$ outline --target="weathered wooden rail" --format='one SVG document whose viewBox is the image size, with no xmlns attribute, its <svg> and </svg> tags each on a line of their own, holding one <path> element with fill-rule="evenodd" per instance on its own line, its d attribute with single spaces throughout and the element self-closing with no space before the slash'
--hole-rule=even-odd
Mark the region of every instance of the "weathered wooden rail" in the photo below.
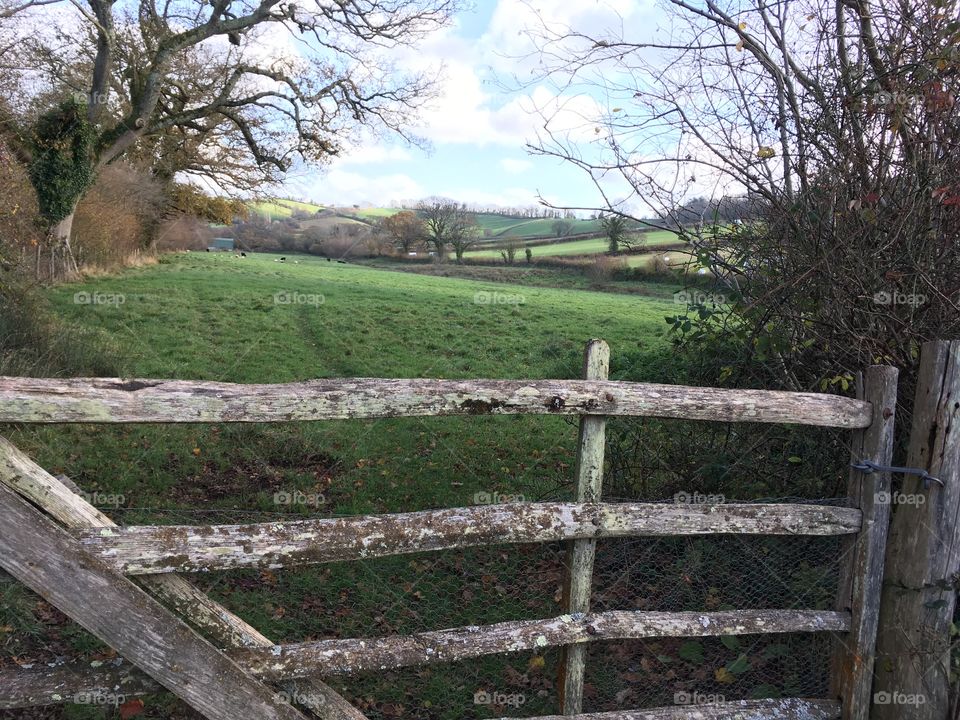
<svg viewBox="0 0 960 720">
<path fill-rule="evenodd" d="M 457 508 L 390 515 L 264 523 L 244 525 L 186 526 L 149 526 L 76 530 L 74 534 L 88 551 L 124 574 L 140 575 L 250 568 L 270 568 L 381 557 L 390 555 L 498 544 L 530 543 L 610 537 L 696 535 L 726 533 L 777 535 L 838 535 L 859 533 L 863 514 L 856 508 L 786 504 L 676 506 L 660 504 L 548 502 Z"/>
<path fill-rule="evenodd" d="M 833 395 L 757 390 L 736 390 L 593 380 L 514 380 L 336 379 L 284 384 L 243 385 L 198 381 L 158 380 L 0 378 L 0 422 L 59 423 L 124 423 L 271 422 L 400 417 L 499 414 L 535 414 L 666 417 L 699 420 L 787 423 L 854 429 L 867 427 L 871 421 L 869 403 Z"/>
<path fill-rule="evenodd" d="M 889 510 L 871 499 L 890 477 L 852 472 L 849 507 L 788 504 L 679 505 L 601 502 L 605 417 L 620 415 L 814 425 L 853 429 L 855 458 L 890 464 L 896 369 L 869 368 L 857 400 L 817 394 L 685 387 L 607 381 L 609 350 L 597 340 L 587 348 L 584 381 L 324 380 L 278 386 L 154 380 L 0 378 L 0 423 L 263 422 L 443 415 L 518 414 L 580 415 L 576 502 L 521 503 L 384 515 L 242 525 L 120 527 L 0 437 L 0 566 L 120 652 L 126 660 L 93 666 L 83 663 L 0 672 L 0 709 L 61 702 L 106 688 L 132 696 L 166 687 L 212 719 L 314 717 L 361 720 L 364 716 L 320 680 L 324 676 L 403 667 L 556 646 L 565 648 L 561 702 L 563 717 L 603 720 L 729 718 L 866 718 L 876 617 Z M 432 631 L 406 636 L 328 640 L 276 645 L 175 573 L 252 568 L 274 568 L 484 545 L 568 541 L 570 550 L 563 616 Z M 835 610 L 737 610 L 718 612 L 589 612 L 594 549 L 597 539 L 630 536 L 732 534 L 840 536 L 848 544 L 848 560 Z M 590 642 L 625 638 L 692 637 L 829 631 L 843 639 L 831 698 L 767 700 L 582 715 L 584 648 Z M 202 638 L 193 627 L 205 631 L 219 647 Z M 300 708 L 286 701 L 291 697 L 306 700 Z M 134 574 L 146 592 L 126 578 Z M 281 695 L 276 688 L 304 689 Z"/>
</svg>

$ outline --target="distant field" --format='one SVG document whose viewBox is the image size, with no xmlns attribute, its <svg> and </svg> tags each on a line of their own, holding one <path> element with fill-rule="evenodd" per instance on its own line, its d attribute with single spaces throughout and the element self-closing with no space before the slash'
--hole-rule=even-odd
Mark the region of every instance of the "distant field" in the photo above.
<svg viewBox="0 0 960 720">
<path fill-rule="evenodd" d="M 269 201 L 259 201 L 250 204 L 250 208 L 253 213 L 258 215 L 267 217 L 271 220 L 281 220 L 292 216 L 295 211 L 303 211 L 309 213 L 315 213 L 323 209 L 323 206 L 298 201 L 283 199 L 276 199 Z"/>
<path fill-rule="evenodd" d="M 367 227 L 366 223 L 354 219 L 341 216 L 334 216 L 330 217 L 319 217 L 301 221 L 299 226 L 304 230 L 313 228 L 325 231 L 330 230 L 338 226 L 347 226 L 354 225 L 363 227 Z"/>
<path fill-rule="evenodd" d="M 494 213 L 476 213 L 475 218 L 481 230 L 490 232 L 488 239 L 503 239 L 507 237 L 521 237 L 552 236 L 554 219 L 534 218 L 526 218 L 502 215 Z M 339 210 L 345 214 L 371 220 L 389 216 L 401 211 L 393 208 L 343 208 Z M 592 232 L 599 230 L 599 221 L 585 220 L 575 220 L 573 233 Z"/>
<path fill-rule="evenodd" d="M 499 233 L 503 237 L 515 237 L 519 238 L 553 236 L 555 232 L 553 226 L 558 220 L 546 218 L 540 218 L 517 221 Z M 592 232 L 600 232 L 602 228 L 599 220 L 582 219 L 569 221 L 573 224 L 570 234 L 578 234 Z"/>
<path fill-rule="evenodd" d="M 579 240 L 563 241 L 531 248 L 534 258 L 573 255 L 587 255 L 605 252 L 608 247 L 608 241 L 604 238 L 590 238 Z M 654 231 L 646 234 L 646 245 L 652 248 L 677 242 L 676 235 L 670 231 Z M 465 253 L 467 257 L 500 257 L 501 249 L 489 248 Z"/>
<path fill-rule="evenodd" d="M 532 238 L 549 238 L 555 235 L 554 224 L 558 221 L 553 218 L 528 218 L 502 215 L 494 213 L 476 213 L 475 218 L 479 227 L 485 234 L 480 242 L 495 242 L 513 238 L 520 240 Z M 290 217 L 296 210 L 314 213 L 324 208 L 319 205 L 285 199 L 275 199 L 268 201 L 259 201 L 250 204 L 251 210 L 256 214 L 272 220 L 282 220 Z M 345 207 L 331 209 L 338 213 L 338 217 L 355 218 L 365 221 L 372 221 L 396 214 L 401 209 L 395 208 L 373 207 L 359 208 Z M 569 234 L 597 233 L 602 231 L 601 221 L 593 219 L 573 219 Z M 491 251 L 494 255 L 499 255 L 499 251 Z M 598 250 L 586 250 L 587 254 Z M 567 254 L 552 252 L 548 254 Z"/>
<path fill-rule="evenodd" d="M 337 208 L 337 210 L 342 212 L 347 215 L 353 215 L 365 219 L 371 220 L 384 217 L 388 217 L 401 211 L 399 209 L 389 208 Z"/>
</svg>

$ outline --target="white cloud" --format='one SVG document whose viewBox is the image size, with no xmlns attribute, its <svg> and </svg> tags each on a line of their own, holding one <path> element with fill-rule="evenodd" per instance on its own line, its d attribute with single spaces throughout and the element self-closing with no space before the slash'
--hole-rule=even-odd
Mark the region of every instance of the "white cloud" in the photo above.
<svg viewBox="0 0 960 720">
<path fill-rule="evenodd" d="M 550 118 L 550 129 L 555 132 L 576 132 L 578 139 L 586 139 L 602 109 L 597 100 L 586 93 L 570 95 L 569 88 L 560 99 L 555 91 L 542 84 L 535 84 L 513 92 L 506 92 L 502 83 L 517 86 L 530 79 L 529 73 L 537 64 L 529 57 L 535 48 L 527 30 L 539 26 L 541 16 L 548 25 L 573 27 L 582 32 L 623 32 L 623 24 L 647 13 L 654 0 L 537 0 L 535 10 L 527 0 L 499 0 L 487 30 L 480 38 L 464 37 L 456 25 L 431 35 L 413 49 L 400 50 L 396 56 L 397 66 L 411 72 L 427 72 L 442 66 L 443 76 L 436 99 L 422 111 L 416 132 L 436 144 L 448 143 L 520 147 L 536 138 L 546 118 Z M 525 75 L 510 80 L 513 75 Z"/>
<path fill-rule="evenodd" d="M 546 28 L 551 32 L 563 33 L 570 30 L 587 35 L 611 33 L 617 34 L 641 25 L 640 16 L 653 9 L 656 0 L 535 0 L 499 0 L 487 30 L 481 40 L 491 65 L 499 71 L 522 75 L 526 74 L 537 65 L 536 50 L 536 37 Z"/>
<path fill-rule="evenodd" d="M 533 167 L 533 163 L 531 161 L 523 159 L 507 158 L 502 158 L 499 163 L 502 169 L 506 172 L 513 174 L 521 174 Z"/>
<path fill-rule="evenodd" d="M 491 191 L 475 188 L 467 188 L 451 189 L 439 194 L 457 201 L 484 207 L 529 207 L 538 205 L 536 192 L 530 188 L 522 187 L 509 187 L 495 191 Z"/>
<path fill-rule="evenodd" d="M 373 144 L 364 144 L 354 147 L 347 147 L 334 162 L 335 166 L 341 167 L 349 165 L 370 165 L 388 162 L 403 162 L 411 160 L 414 155 L 406 148 L 398 146 L 392 146 Z"/>
</svg>

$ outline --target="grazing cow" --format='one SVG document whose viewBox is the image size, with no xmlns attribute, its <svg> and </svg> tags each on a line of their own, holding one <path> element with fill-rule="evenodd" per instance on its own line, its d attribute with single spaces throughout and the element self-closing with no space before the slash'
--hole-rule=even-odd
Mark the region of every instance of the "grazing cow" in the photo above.
<svg viewBox="0 0 960 720">
<path fill-rule="evenodd" d="M 240 255 L 240 257 L 244 258 L 247 257 L 245 252 L 241 252 Z"/>
<path fill-rule="evenodd" d="M 285 262 L 286 260 L 286 258 L 285 257 L 281 257 L 280 260 L 280 262 Z"/>
</svg>

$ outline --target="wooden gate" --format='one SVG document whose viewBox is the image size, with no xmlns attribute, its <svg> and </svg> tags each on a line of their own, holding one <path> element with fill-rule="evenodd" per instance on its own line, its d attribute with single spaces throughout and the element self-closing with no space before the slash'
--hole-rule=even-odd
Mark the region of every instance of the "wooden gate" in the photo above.
<svg viewBox="0 0 960 720">
<path fill-rule="evenodd" d="M 242 525 L 121 527 L 0 437 L 0 566 L 117 651 L 125 660 L 0 673 L 0 709 L 68 702 L 85 693 L 112 692 L 132 696 L 166 687 L 210 719 L 364 718 L 361 713 L 319 679 L 324 674 L 395 668 L 556 646 L 565 648 L 560 712 L 581 715 L 585 644 L 601 640 L 664 637 L 697 637 L 775 633 L 836 633 L 842 642 L 834 660 L 832 697 L 758 700 L 604 713 L 605 718 L 866 718 L 868 711 L 889 505 L 878 498 L 891 487 L 889 474 L 850 471 L 848 507 L 790 504 L 675 505 L 601 502 L 605 417 L 644 416 L 730 422 L 791 423 L 853 430 L 853 460 L 890 465 L 897 370 L 879 366 L 866 369 L 856 399 L 821 394 L 689 387 L 608 381 L 609 348 L 596 339 L 586 346 L 584 380 L 448 380 L 342 379 L 271 385 L 156 380 L 0 378 L 0 423 L 132 423 L 269 422 L 437 415 L 542 414 L 580 416 L 576 502 L 511 503 L 398 514 Z M 569 540 L 566 613 L 558 617 L 438 630 L 406 636 L 326 640 L 277 645 L 207 596 L 177 573 L 244 568 L 274 568 L 471 546 Z M 739 609 L 707 612 L 589 611 L 595 544 L 599 537 L 729 534 L 842 536 L 846 545 L 838 600 L 834 611 Z"/>
</svg>

